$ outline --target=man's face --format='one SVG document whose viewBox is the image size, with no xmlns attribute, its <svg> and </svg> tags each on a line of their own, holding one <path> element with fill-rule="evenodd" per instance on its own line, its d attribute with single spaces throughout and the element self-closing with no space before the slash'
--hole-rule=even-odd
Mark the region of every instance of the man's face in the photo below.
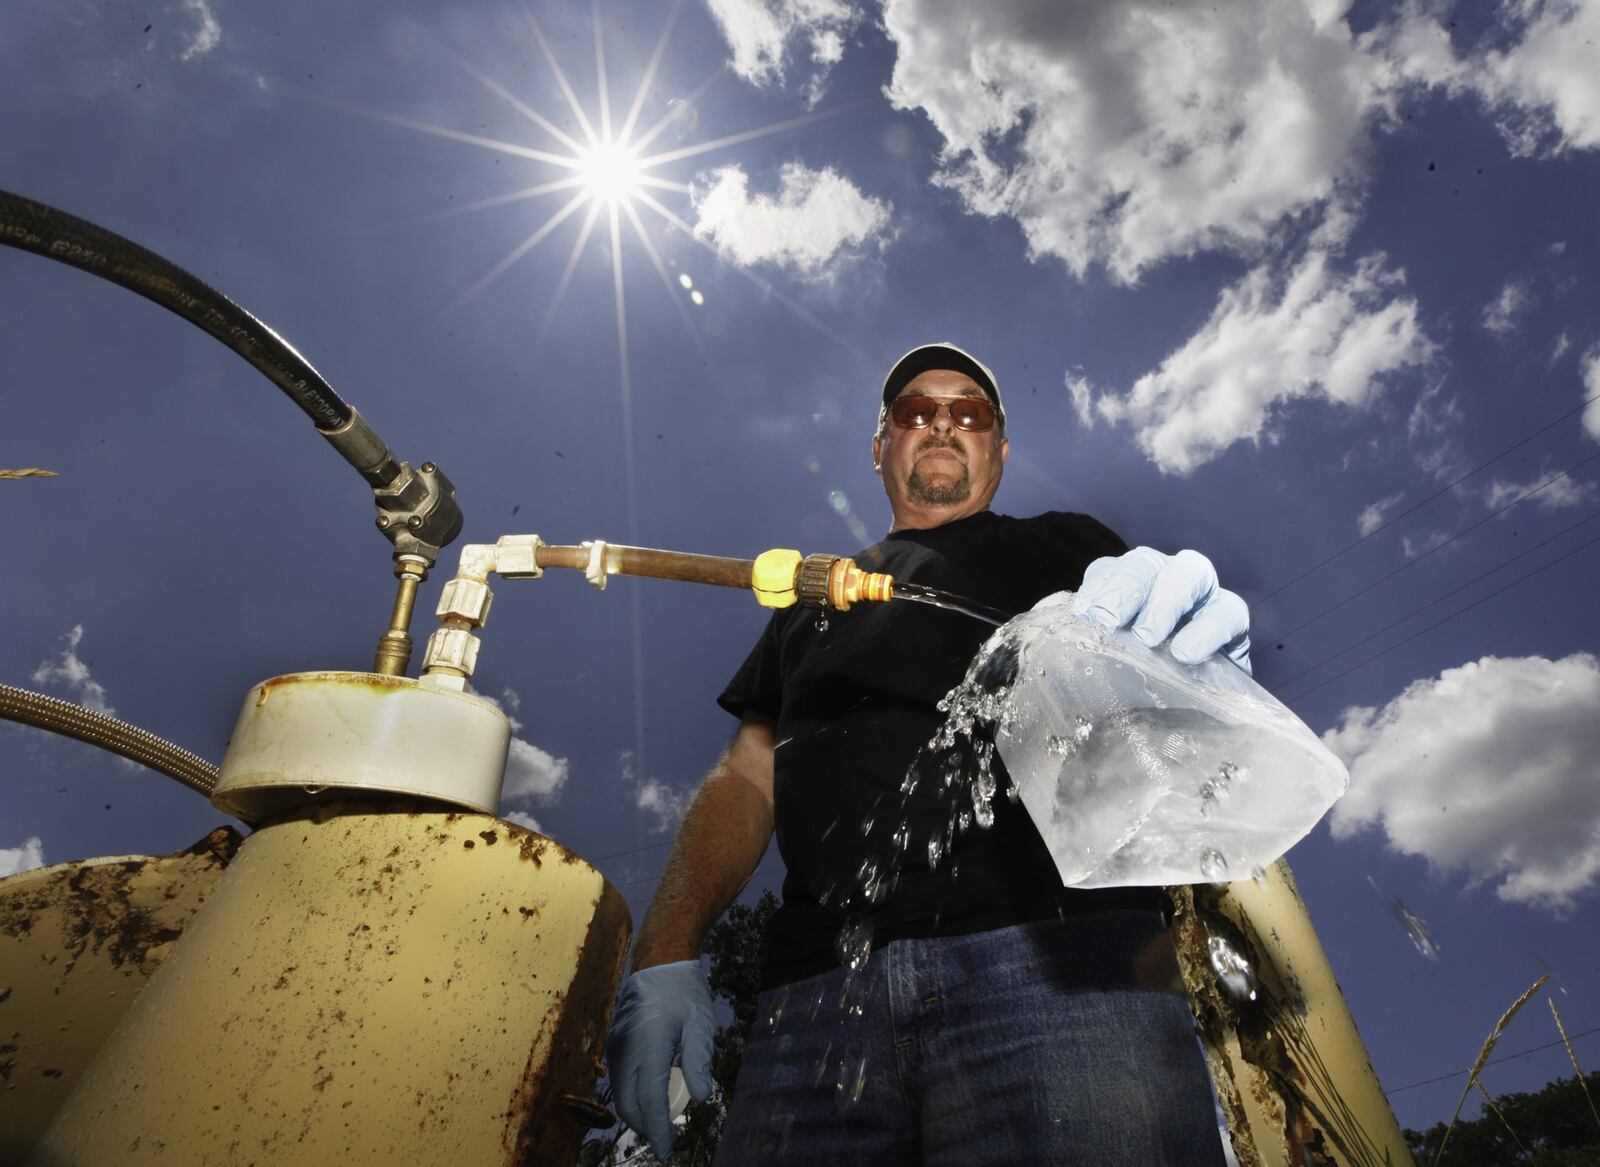
<svg viewBox="0 0 1600 1167">
<path fill-rule="evenodd" d="M 929 528 L 987 509 L 998 487 L 1010 446 L 997 425 L 985 433 L 958 430 L 947 409 L 939 409 L 931 425 L 918 429 L 903 429 L 888 417 L 885 430 L 873 442 L 874 462 L 879 466 L 894 515 L 894 528 Z M 918 396 L 941 400 L 970 397 L 988 401 L 987 394 L 973 379 L 958 371 L 937 369 L 925 371 L 907 383 L 895 399 Z"/>
</svg>

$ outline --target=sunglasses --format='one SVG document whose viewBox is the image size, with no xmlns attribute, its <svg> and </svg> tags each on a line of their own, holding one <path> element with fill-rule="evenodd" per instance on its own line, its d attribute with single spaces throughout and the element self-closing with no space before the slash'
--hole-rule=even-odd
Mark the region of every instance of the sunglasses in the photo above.
<svg viewBox="0 0 1600 1167">
<path fill-rule="evenodd" d="M 995 410 L 986 399 L 971 397 L 963 397 L 943 399 L 924 396 L 899 397 L 888 406 L 888 413 L 897 426 L 907 429 L 921 429 L 931 425 L 942 408 L 948 410 L 952 423 L 957 429 L 967 432 L 988 432 L 995 424 Z"/>
</svg>

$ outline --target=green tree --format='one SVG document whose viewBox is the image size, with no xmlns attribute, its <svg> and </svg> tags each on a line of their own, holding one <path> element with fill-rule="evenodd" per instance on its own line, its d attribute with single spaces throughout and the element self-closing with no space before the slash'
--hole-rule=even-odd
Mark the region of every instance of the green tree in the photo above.
<svg viewBox="0 0 1600 1167">
<path fill-rule="evenodd" d="M 719 1027 L 715 1035 L 711 1068 L 715 1091 L 706 1102 L 690 1104 L 665 1167 L 709 1167 L 713 1160 L 734 1091 L 744 1046 L 754 1027 L 767 925 L 779 902 L 770 891 L 765 891 L 753 906 L 734 904 L 709 932 L 702 950 L 710 959 L 709 985 L 715 998 L 725 1005 L 733 1020 Z M 619 1134 L 615 1131 L 582 1144 L 577 1162 L 578 1167 L 653 1167 L 662 1163 L 644 1146 L 619 1153 Z M 609 1102 L 609 1086 L 601 1095 Z"/>
<path fill-rule="evenodd" d="M 1552 1081 L 1535 1093 L 1508 1093 L 1494 1098 L 1505 1122 L 1486 1107 L 1481 1117 L 1468 1121 L 1457 1121 L 1445 1145 L 1440 1167 L 1600 1167 L 1600 1123 L 1591 1107 L 1590 1097 L 1600 1098 L 1600 1073 L 1586 1075 L 1588 1096 L 1576 1076 Z M 1419 1167 L 1431 1167 L 1448 1129 L 1442 1121 L 1425 1131 L 1404 1130 L 1405 1138 Z"/>
</svg>

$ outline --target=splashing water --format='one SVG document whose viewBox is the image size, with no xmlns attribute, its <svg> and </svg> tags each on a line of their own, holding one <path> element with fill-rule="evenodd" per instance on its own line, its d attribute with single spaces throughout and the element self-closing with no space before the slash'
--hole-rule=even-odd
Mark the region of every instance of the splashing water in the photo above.
<svg viewBox="0 0 1600 1167">
<path fill-rule="evenodd" d="M 1248 961 L 1222 937 L 1211 935 L 1207 941 L 1208 956 L 1213 970 L 1216 974 L 1220 985 L 1231 995 L 1238 999 L 1254 1001 L 1257 997 L 1257 979 Z"/>
<path fill-rule="evenodd" d="M 1395 897 L 1391 904 L 1391 912 L 1404 926 L 1413 945 L 1425 959 L 1437 962 L 1440 957 L 1440 949 L 1425 921 L 1408 907 L 1402 899 Z"/>
<path fill-rule="evenodd" d="M 1011 618 L 1010 614 L 977 602 L 934 588 L 896 580 L 893 585 L 893 598 L 923 603 L 963 614 L 995 626 L 1001 625 Z"/>
<path fill-rule="evenodd" d="M 837 951 L 841 964 L 853 972 L 858 972 L 866 966 L 872 951 L 873 930 L 870 921 L 858 918 L 847 921 L 837 940 Z"/>
</svg>

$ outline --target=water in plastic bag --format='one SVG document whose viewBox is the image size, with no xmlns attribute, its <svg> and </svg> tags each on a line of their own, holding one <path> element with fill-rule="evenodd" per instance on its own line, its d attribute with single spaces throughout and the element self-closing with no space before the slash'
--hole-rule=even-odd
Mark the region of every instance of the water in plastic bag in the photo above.
<svg viewBox="0 0 1600 1167">
<path fill-rule="evenodd" d="M 969 676 L 1016 672 L 997 710 L 996 744 L 1019 795 L 1052 853 L 1065 885 L 1087 888 L 1239 880 L 1276 860 L 1313 828 L 1348 786 L 1348 771 L 1307 726 L 1234 664 L 1219 654 L 1198 665 L 1180 664 L 1162 646 L 1147 648 L 1128 631 L 1110 629 L 1076 613 L 1064 594 L 1010 621 L 985 645 Z"/>
</svg>

